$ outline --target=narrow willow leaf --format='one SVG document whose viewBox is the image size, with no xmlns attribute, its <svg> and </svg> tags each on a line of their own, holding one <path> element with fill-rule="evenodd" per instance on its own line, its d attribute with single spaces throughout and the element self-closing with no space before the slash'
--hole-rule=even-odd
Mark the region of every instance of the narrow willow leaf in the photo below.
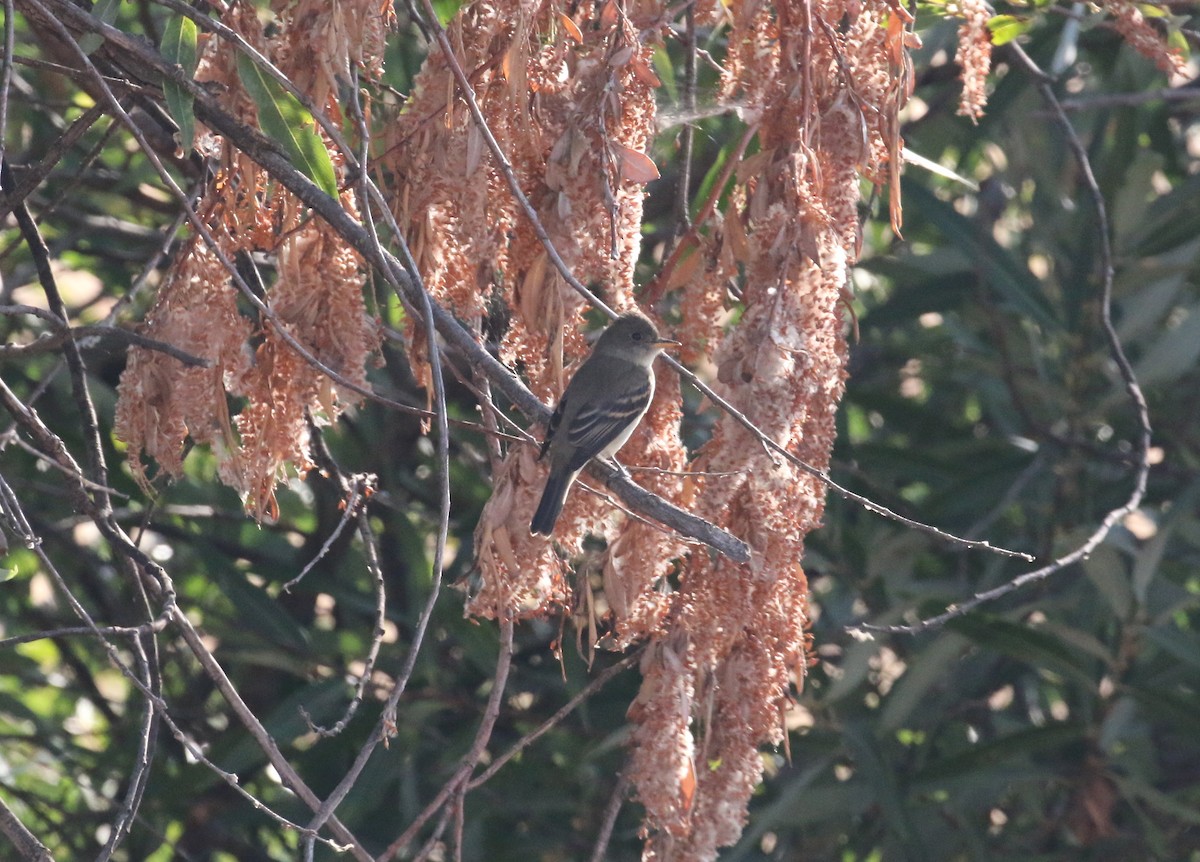
<svg viewBox="0 0 1200 862">
<path fill-rule="evenodd" d="M 197 39 L 198 31 L 195 22 L 181 15 L 174 15 L 168 20 L 161 39 L 160 49 L 165 59 L 181 67 L 189 78 L 194 75 L 198 62 Z M 167 108 L 179 128 L 178 137 L 185 154 L 189 154 L 193 147 L 195 124 L 193 97 L 183 85 L 169 79 L 164 79 L 163 85 Z"/>
<path fill-rule="evenodd" d="M 987 23 L 993 45 L 997 46 L 1005 44 L 1025 34 L 1031 27 L 1030 22 L 1020 17 L 1009 15 L 995 15 Z"/>
<path fill-rule="evenodd" d="M 256 105 L 259 113 L 259 123 L 263 132 L 281 146 L 295 166 L 331 197 L 337 198 L 338 192 L 336 177 L 332 162 L 320 136 L 314 129 L 312 115 L 291 95 L 266 78 L 249 56 L 239 52 L 237 59 L 239 78 Z"/>
<path fill-rule="evenodd" d="M 918 212 L 971 260 L 988 283 L 1012 308 L 1026 315 L 1046 332 L 1061 331 L 1062 327 L 1044 293 L 1042 286 L 1025 265 L 1008 250 L 1000 246 L 992 236 L 920 184 L 905 188 L 905 202 L 913 211 Z"/>
<path fill-rule="evenodd" d="M 120 4 L 120 0 L 99 0 L 92 9 L 92 15 L 106 24 L 112 25 L 115 21 Z M 77 43 L 81 50 L 90 55 L 104 43 L 104 37 L 97 33 L 85 33 L 78 38 Z"/>
</svg>

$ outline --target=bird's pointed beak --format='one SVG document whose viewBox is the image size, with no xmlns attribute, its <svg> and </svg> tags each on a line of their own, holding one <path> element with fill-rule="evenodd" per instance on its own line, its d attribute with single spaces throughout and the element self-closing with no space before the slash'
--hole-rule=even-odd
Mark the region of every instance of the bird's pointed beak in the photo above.
<svg viewBox="0 0 1200 862">
<path fill-rule="evenodd" d="M 681 346 L 681 342 L 676 340 L 665 338 L 659 338 L 655 343 L 659 345 L 670 345 Z"/>
</svg>

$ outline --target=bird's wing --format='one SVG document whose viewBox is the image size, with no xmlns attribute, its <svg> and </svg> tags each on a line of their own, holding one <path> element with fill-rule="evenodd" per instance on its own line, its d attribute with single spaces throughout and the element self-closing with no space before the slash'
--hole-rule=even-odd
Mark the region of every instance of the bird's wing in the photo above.
<svg viewBox="0 0 1200 862">
<path fill-rule="evenodd" d="M 579 469 L 635 424 L 646 411 L 653 393 L 653 381 L 648 374 L 638 375 L 636 384 L 618 392 L 609 391 L 604 403 L 581 405 L 571 418 L 570 424 L 564 429 L 569 443 L 576 448 L 569 469 Z"/>
<path fill-rule="evenodd" d="M 549 449 L 563 415 L 567 401 L 567 395 L 570 393 L 564 393 L 556 406 L 548 423 L 544 439 L 539 450 L 538 458 L 539 462 L 546 454 Z"/>
</svg>

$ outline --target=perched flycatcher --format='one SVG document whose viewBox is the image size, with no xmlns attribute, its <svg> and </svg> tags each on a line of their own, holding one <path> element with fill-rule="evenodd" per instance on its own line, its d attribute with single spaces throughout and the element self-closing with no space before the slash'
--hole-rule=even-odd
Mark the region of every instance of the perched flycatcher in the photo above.
<svg viewBox="0 0 1200 862">
<path fill-rule="evenodd" d="M 574 374 L 553 413 L 538 459 L 549 455 L 550 471 L 541 500 L 530 525 L 530 533 L 549 536 L 553 531 L 569 489 L 584 466 L 594 457 L 610 458 L 624 445 L 647 410 L 653 396 L 655 383 L 652 364 L 665 345 L 680 343 L 660 336 L 652 322 L 641 314 L 631 313 L 619 317 L 600 336 L 591 353 Z"/>
</svg>

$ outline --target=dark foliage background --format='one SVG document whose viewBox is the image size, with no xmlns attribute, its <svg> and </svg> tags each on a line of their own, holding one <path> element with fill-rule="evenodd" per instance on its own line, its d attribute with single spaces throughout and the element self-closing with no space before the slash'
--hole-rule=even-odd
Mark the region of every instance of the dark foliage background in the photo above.
<svg viewBox="0 0 1200 862">
<path fill-rule="evenodd" d="M 1084 564 L 925 635 L 860 639 L 848 630 L 859 622 L 894 623 L 933 613 L 1022 572 L 1021 562 L 956 549 L 831 497 L 824 530 L 809 540 L 818 663 L 791 714 L 788 750 L 763 752 L 769 769 L 743 840 L 723 860 L 1200 860 L 1200 517 L 1200 289 L 1200 126 L 1194 88 L 1162 94 L 1163 77 L 1104 27 L 1083 28 L 1057 89 L 1088 152 L 1109 208 L 1117 271 L 1114 318 L 1151 405 L 1155 459 L 1146 502 Z M 883 201 L 866 213 L 864 262 L 853 274 L 857 328 L 836 456 L 837 481 L 906 515 L 1047 560 L 1073 547 L 1130 494 L 1135 417 L 1098 330 L 1097 221 L 1061 132 L 1026 74 L 998 49 L 995 91 L 979 125 L 954 115 L 953 23 L 926 14 L 907 147 L 978 184 L 979 190 L 911 166 L 904 177 L 904 239 L 890 232 Z M 332 464 L 379 476 L 370 508 L 388 600 L 385 645 L 363 708 L 339 737 L 318 739 L 301 716 L 328 725 L 342 717 L 372 635 L 376 591 L 359 539 L 344 531 L 291 593 L 280 588 L 319 554 L 341 519 L 342 491 L 316 471 L 282 492 L 278 523 L 254 525 L 201 448 L 188 454 L 188 476 L 147 499 L 123 468 L 111 470 L 119 520 L 171 574 L 185 609 L 240 692 L 319 795 L 340 780 L 378 716 L 377 698 L 400 668 L 429 587 L 438 502 L 433 449 L 414 418 L 368 404 L 323 434 Z M 176 235 L 176 211 L 142 156 L 107 116 L 51 155 L 92 102 L 50 65 L 18 17 L 6 153 L 18 181 L 44 165 L 48 171 L 30 199 L 75 324 L 139 321 Z M 137 758 L 143 703 L 92 636 L 68 633 L 0 648 L 0 798 L 60 860 L 95 857 Z M 464 859 L 585 860 L 592 852 L 621 770 L 624 714 L 637 689 L 636 670 L 620 674 L 466 798 Z M 463 619 L 460 593 L 444 591 L 396 721 L 396 735 L 372 759 L 337 814 L 376 853 L 388 845 L 435 795 L 472 742 L 496 668 L 496 627 Z M 146 798 L 116 859 L 297 859 L 299 838 L 251 806 L 159 725 Z M 5 418 L 0 468 L 66 585 L 104 625 L 138 625 L 147 609 L 89 520 L 77 512 L 62 480 Z M 300 824 L 307 818 L 186 649 L 168 635 L 157 639 L 162 694 L 182 730 L 253 796 Z M 542 723 L 616 658 L 602 653 L 588 670 L 571 620 L 519 626 L 511 679 L 489 752 L 493 758 Z M 76 454 L 84 450 L 81 421 L 59 349 L 0 354 L 0 377 Z M 33 551 L 13 541 L 4 560 L 0 623 L 5 638 L 80 625 Z M 472 531 L 489 492 L 483 436 L 458 428 L 452 441 L 451 581 L 470 574 Z M 28 249 L 10 218 L 0 232 L 1 328 L 9 346 L 49 337 L 46 322 L 14 306 L 44 306 Z M 122 446 L 108 434 L 125 343 L 82 340 L 109 465 L 123 464 Z M 672 215 L 676 128 L 660 137 L 644 273 L 653 274 Z M 698 186 L 736 143 L 721 116 L 697 124 Z M 1046 69 L 1064 42 L 1065 15 L 1043 14 L 1024 47 Z M 387 347 L 375 388 L 421 401 L 399 350 Z M 422 51 L 412 28 L 401 28 L 389 72 L 403 91 Z M 636 805 L 619 812 L 608 859 L 638 857 Z M 118 25 L 134 32 L 163 14 L 153 4 L 123 4 Z M 452 384 L 449 407 L 458 418 L 476 418 L 470 393 Z M 704 439 L 705 417 L 689 416 L 688 439 Z M 400 311 L 383 301 L 384 320 L 397 327 Z M 664 108 L 680 97 L 665 74 Z"/>
</svg>

